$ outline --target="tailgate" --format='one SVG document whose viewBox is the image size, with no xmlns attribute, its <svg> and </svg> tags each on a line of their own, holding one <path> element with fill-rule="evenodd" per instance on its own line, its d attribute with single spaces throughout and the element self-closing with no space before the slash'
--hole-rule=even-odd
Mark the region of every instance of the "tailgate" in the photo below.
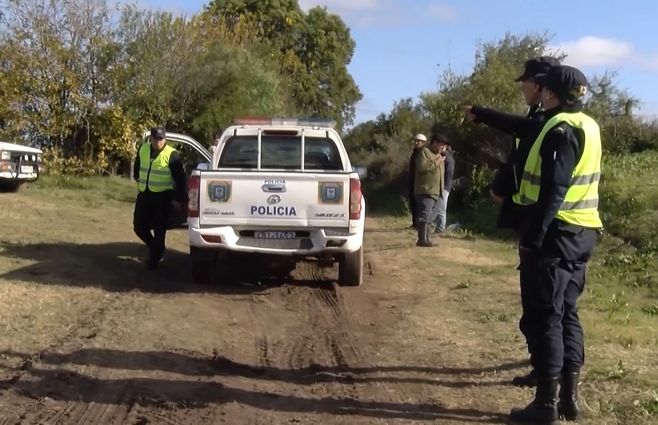
<svg viewBox="0 0 658 425">
<path fill-rule="evenodd" d="M 324 227 L 345 228 L 349 227 L 349 206 L 350 176 L 345 173 L 292 173 L 205 171 L 201 173 L 199 215 L 201 226 L 248 225 L 270 227 Z"/>
</svg>

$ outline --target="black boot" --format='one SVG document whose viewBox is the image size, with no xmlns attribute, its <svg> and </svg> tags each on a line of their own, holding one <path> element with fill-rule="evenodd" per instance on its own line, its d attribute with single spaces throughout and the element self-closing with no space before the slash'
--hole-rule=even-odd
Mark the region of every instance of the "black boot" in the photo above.
<svg viewBox="0 0 658 425">
<path fill-rule="evenodd" d="M 432 247 L 433 245 L 429 238 L 429 234 L 428 230 L 429 224 L 425 222 L 418 223 L 417 231 L 418 233 L 418 239 L 417 246 L 426 247 Z"/>
<path fill-rule="evenodd" d="M 547 378 L 543 377 L 538 377 L 535 399 L 524 409 L 513 409 L 510 415 L 510 421 L 517 423 L 525 423 L 535 425 L 560 425 L 557 406 L 557 395 L 558 377 Z"/>
<path fill-rule="evenodd" d="M 434 246 L 438 245 L 436 243 L 432 242 L 431 237 L 434 232 L 435 225 L 434 227 L 432 224 L 428 224 L 427 227 L 426 234 L 426 238 L 430 245 Z"/>
<path fill-rule="evenodd" d="M 520 376 L 514 377 L 512 380 L 512 385 L 520 387 L 537 387 L 537 376 L 536 372 L 533 368 L 528 374 Z"/>
<path fill-rule="evenodd" d="M 579 372 L 562 372 L 562 380 L 559 395 L 559 400 L 558 409 L 560 416 L 569 421 L 575 421 L 581 418 L 581 411 L 577 403 L 578 399 Z"/>
</svg>

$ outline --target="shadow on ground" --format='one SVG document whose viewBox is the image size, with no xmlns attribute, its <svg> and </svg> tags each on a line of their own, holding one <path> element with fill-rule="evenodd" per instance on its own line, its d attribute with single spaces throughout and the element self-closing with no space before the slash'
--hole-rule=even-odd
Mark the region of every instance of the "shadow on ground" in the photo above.
<svg viewBox="0 0 658 425">
<path fill-rule="evenodd" d="M 233 294 L 253 293 L 284 285 L 315 286 L 331 285 L 331 281 L 324 279 L 315 280 L 311 279 L 295 280 L 291 278 L 276 278 L 268 279 L 262 276 L 248 275 L 249 268 L 235 263 L 233 270 L 239 272 L 207 285 L 199 285 L 192 283 L 191 265 L 188 253 L 170 249 L 166 252 L 164 261 L 158 270 L 148 270 L 142 260 L 146 253 L 145 247 L 139 243 L 76 244 L 72 243 L 42 243 L 30 244 L 8 243 L 0 243 L 0 257 L 5 257 L 9 263 L 15 264 L 19 260 L 30 261 L 29 265 L 19 266 L 1 274 L 0 278 L 12 281 L 24 281 L 47 285 L 58 285 L 84 287 L 97 287 L 107 291 L 118 292 L 137 290 L 145 292 L 162 293 L 172 292 L 193 293 L 207 292 Z"/>
<path fill-rule="evenodd" d="M 45 353 L 29 354 L 7 351 L 0 353 L 1 358 L 18 357 L 24 360 L 15 378 L 0 384 L 0 388 L 13 391 L 32 398 L 48 398 L 70 402 L 118 404 L 138 401 L 141 406 L 162 406 L 170 403 L 188 408 L 202 407 L 208 404 L 234 402 L 270 411 L 304 413 L 322 413 L 338 415 L 356 415 L 386 419 L 432 420 L 449 419 L 478 423 L 503 423 L 504 418 L 498 413 L 465 408 L 445 408 L 440 403 L 384 402 L 367 399 L 332 397 L 313 398 L 234 387 L 210 379 L 225 376 L 236 376 L 264 381 L 279 381 L 300 385 L 307 385 L 330 382 L 350 385 L 371 382 L 406 383 L 457 387 L 487 385 L 504 385 L 508 382 L 484 381 L 485 374 L 523 367 L 527 362 L 514 362 L 486 368 L 433 368 L 421 366 L 374 366 L 362 367 L 313 365 L 297 369 L 253 366 L 232 361 L 223 357 L 204 357 L 196 353 L 172 352 L 128 352 L 106 349 L 83 349 L 69 353 Z M 99 379 L 68 369 L 71 365 L 130 370 L 142 370 L 157 371 L 195 377 L 181 380 L 167 380 L 160 377 L 148 378 Z M 452 376 L 453 380 L 438 380 L 433 375 Z"/>
</svg>

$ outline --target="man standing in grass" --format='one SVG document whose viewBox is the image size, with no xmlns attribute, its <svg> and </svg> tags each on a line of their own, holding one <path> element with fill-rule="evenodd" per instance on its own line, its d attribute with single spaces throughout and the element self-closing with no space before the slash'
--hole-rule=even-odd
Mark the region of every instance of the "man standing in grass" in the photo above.
<svg viewBox="0 0 658 425">
<path fill-rule="evenodd" d="M 439 140 L 439 154 L 445 158 L 444 163 L 444 167 L 443 186 L 440 198 L 437 204 L 436 228 L 435 232 L 441 234 L 445 232 L 447 223 L 447 208 L 449 195 L 453 185 L 453 179 L 455 162 L 453 154 L 448 141 L 445 137 Z"/>
<path fill-rule="evenodd" d="M 408 191 L 408 196 L 412 218 L 412 228 L 417 228 L 418 222 L 418 210 L 414 194 L 415 184 L 416 162 L 418 157 L 425 146 L 427 139 L 424 134 L 419 133 L 414 136 L 414 145 L 412 153 L 410 157 L 409 166 Z"/>
<path fill-rule="evenodd" d="M 436 218 L 437 206 L 437 202 L 441 202 L 441 196 L 444 185 L 444 162 L 445 158 L 439 154 L 440 146 L 442 140 L 447 140 L 442 136 L 436 135 L 432 137 L 429 146 L 422 149 L 416 160 L 415 174 L 414 179 L 414 196 L 417 204 L 418 216 L 418 224 L 417 228 L 418 238 L 417 246 L 426 247 L 430 247 L 434 244 L 430 241 L 431 225 Z"/>
</svg>

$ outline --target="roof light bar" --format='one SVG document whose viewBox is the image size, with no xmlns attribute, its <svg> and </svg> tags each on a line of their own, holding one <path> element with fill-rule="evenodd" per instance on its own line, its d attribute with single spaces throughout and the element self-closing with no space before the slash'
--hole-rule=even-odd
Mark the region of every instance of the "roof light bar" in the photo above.
<svg viewBox="0 0 658 425">
<path fill-rule="evenodd" d="M 336 124 L 336 121 L 330 119 L 320 118 L 299 118 L 277 117 L 251 116 L 242 116 L 234 118 L 234 124 L 239 125 L 261 125 L 284 126 L 294 126 L 317 127 L 325 127 L 334 128 Z"/>
<path fill-rule="evenodd" d="M 272 118 L 263 116 L 241 116 L 234 118 L 234 124 L 239 125 L 270 125 L 272 122 Z"/>
</svg>

